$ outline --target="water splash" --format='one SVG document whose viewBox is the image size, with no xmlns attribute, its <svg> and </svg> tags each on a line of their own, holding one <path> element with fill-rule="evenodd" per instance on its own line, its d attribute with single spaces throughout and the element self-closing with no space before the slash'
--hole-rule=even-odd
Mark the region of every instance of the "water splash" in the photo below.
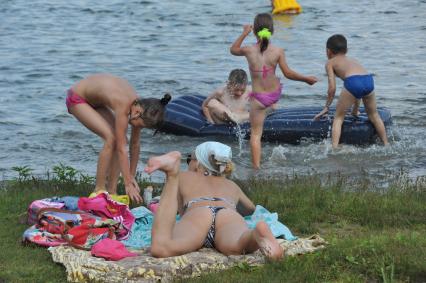
<svg viewBox="0 0 426 283">
<path fill-rule="evenodd" d="M 246 135 L 246 131 L 241 129 L 241 127 L 239 123 L 236 123 L 234 127 L 236 138 L 237 136 L 239 152 L 237 156 L 239 157 L 242 155 L 244 142 L 244 138 Z"/>
</svg>

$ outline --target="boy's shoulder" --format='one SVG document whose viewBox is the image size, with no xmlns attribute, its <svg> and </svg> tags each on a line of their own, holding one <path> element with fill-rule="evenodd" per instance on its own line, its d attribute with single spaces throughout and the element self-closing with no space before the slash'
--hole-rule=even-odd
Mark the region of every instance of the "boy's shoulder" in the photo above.
<svg viewBox="0 0 426 283">
<path fill-rule="evenodd" d="M 325 65 L 327 66 L 325 67 L 330 67 L 334 68 L 335 66 L 341 62 L 342 62 L 346 59 L 342 58 L 340 57 L 342 56 L 336 56 L 338 57 L 334 57 L 327 60 Z"/>
</svg>

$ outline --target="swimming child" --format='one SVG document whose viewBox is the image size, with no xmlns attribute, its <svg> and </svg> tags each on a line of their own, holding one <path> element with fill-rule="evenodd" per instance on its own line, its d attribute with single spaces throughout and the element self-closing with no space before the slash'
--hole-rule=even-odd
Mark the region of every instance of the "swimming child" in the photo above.
<svg viewBox="0 0 426 283">
<path fill-rule="evenodd" d="M 237 123 L 241 123 L 249 120 L 248 102 L 249 94 L 251 88 L 247 87 L 248 81 L 247 75 L 245 71 L 241 69 L 235 69 L 230 72 L 227 83 L 226 85 L 221 87 L 216 90 L 203 102 L 202 107 L 203 112 L 208 121 L 213 124 L 220 124 L 230 122 Z"/>
<path fill-rule="evenodd" d="M 335 75 L 345 81 L 337 104 L 332 127 L 332 147 L 337 149 L 340 139 L 342 125 L 346 110 L 352 105 L 354 105 L 352 112 L 353 115 L 358 115 L 359 100 L 362 99 L 368 116 L 384 145 L 388 145 L 386 131 L 382 120 L 377 112 L 375 95 L 374 90 L 374 82 L 372 74 L 370 74 L 355 60 L 346 56 L 347 50 L 347 40 L 343 35 L 335 34 L 328 39 L 326 45 L 326 49 L 328 60 L 325 67 L 328 77 L 328 97 L 324 109 L 314 117 L 314 121 L 320 119 L 323 115 L 327 114 L 334 98 L 336 89 L 336 84 Z"/>
<path fill-rule="evenodd" d="M 286 62 L 284 50 L 274 45 L 270 44 L 270 39 L 273 33 L 273 20 L 271 15 L 263 12 L 255 17 L 253 27 L 249 25 L 244 25 L 243 32 L 232 45 L 230 49 L 231 54 L 238 56 L 245 56 L 248 62 L 251 76 L 253 92 L 248 95 L 251 97 L 250 106 L 250 117 L 251 129 L 250 142 L 253 167 L 257 169 L 260 167 L 261 155 L 261 138 L 263 131 L 263 125 L 266 114 L 266 109 L 274 104 L 279 100 L 282 90 L 282 86 L 279 79 L 275 74 L 275 70 L 278 65 L 286 78 L 293 80 L 302 81 L 311 85 L 317 82 L 317 78 L 313 76 L 304 76 L 290 69 Z M 241 47 L 242 43 L 252 30 L 253 30 L 258 42 L 254 45 Z"/>
<path fill-rule="evenodd" d="M 166 93 L 162 99 L 146 98 L 138 97 L 133 87 L 124 79 L 108 74 L 94 74 L 74 84 L 68 91 L 66 101 L 68 112 L 73 115 L 85 126 L 104 140 L 104 145 L 99 154 L 97 167 L 95 192 L 107 191 L 111 194 L 117 194 L 117 185 L 120 173 L 123 177 L 126 193 L 131 200 L 138 203 L 142 201 L 139 187 L 135 179 L 136 170 L 140 149 L 140 133 L 142 128 L 157 128 L 163 120 L 165 106 L 172 97 Z M 129 147 L 130 161 L 126 147 L 128 123 L 131 125 L 131 134 Z"/>
</svg>

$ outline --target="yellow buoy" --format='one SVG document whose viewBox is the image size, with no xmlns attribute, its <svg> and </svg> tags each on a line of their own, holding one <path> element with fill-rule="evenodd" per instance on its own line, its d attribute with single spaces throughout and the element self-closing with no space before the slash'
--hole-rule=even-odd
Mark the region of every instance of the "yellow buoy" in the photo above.
<svg viewBox="0 0 426 283">
<path fill-rule="evenodd" d="M 272 13 L 274 14 L 278 14 L 282 13 L 287 14 L 298 14 L 302 12 L 302 7 L 298 4 L 296 0 L 273 0 L 273 9 Z"/>
</svg>

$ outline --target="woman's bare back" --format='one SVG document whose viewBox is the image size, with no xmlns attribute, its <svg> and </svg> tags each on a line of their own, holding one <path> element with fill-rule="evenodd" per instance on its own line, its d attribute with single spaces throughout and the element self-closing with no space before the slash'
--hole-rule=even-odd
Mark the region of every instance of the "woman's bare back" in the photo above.
<svg viewBox="0 0 426 283">
<path fill-rule="evenodd" d="M 187 204 L 190 200 L 201 197 L 215 197 L 224 198 L 236 204 L 239 200 L 238 192 L 239 188 L 235 183 L 223 177 L 209 176 L 205 176 L 196 172 L 191 172 L 181 172 L 179 178 L 179 191 L 183 204 Z M 203 201 L 198 203 L 194 203 L 193 207 L 209 205 L 215 205 L 230 207 L 229 203 L 221 201 Z"/>
</svg>

